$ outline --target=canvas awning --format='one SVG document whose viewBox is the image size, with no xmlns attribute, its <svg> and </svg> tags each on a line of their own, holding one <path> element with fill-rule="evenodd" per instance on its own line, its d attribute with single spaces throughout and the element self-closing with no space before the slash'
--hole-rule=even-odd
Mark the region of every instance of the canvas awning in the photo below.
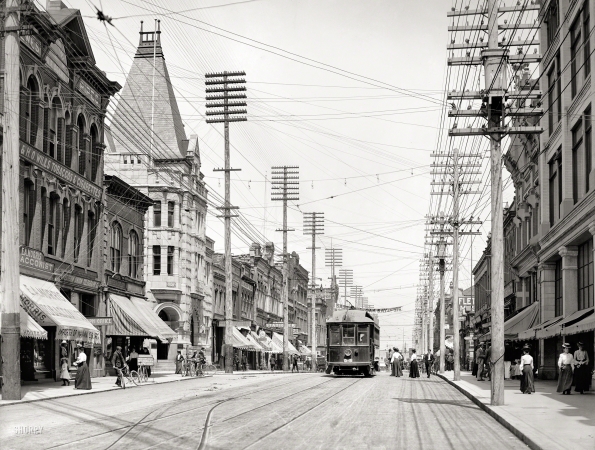
<svg viewBox="0 0 595 450">
<path fill-rule="evenodd" d="M 302 355 L 311 355 L 312 353 L 312 352 L 308 347 L 304 346 L 300 346 L 299 350 Z"/>
<path fill-rule="evenodd" d="M 177 333 L 167 326 L 152 309 L 149 303 L 142 299 L 134 300 L 135 296 L 131 299 L 115 294 L 109 294 L 110 299 L 111 313 L 113 320 L 113 324 L 108 326 L 106 332 L 107 335 L 125 336 L 146 336 L 155 337 L 164 342 L 169 338 L 177 337 Z"/>
<path fill-rule="evenodd" d="M 83 341 L 91 344 L 100 342 L 100 333 L 60 292 L 56 286 L 51 282 L 27 276 L 20 275 L 21 307 L 41 326 L 56 326 L 56 340 L 66 340 Z"/>
<path fill-rule="evenodd" d="M 262 346 L 254 336 L 250 330 L 247 331 L 249 331 L 247 335 L 245 337 L 248 342 L 253 346 L 255 351 L 264 351 L 264 349 Z"/>
<path fill-rule="evenodd" d="M 252 331 L 251 330 L 250 334 L 252 337 L 259 345 L 262 349 L 261 351 L 266 352 L 264 353 L 269 353 L 272 351 L 271 340 L 264 332 L 259 336 L 256 332 Z"/>
<path fill-rule="evenodd" d="M 522 341 L 527 340 L 531 340 L 536 339 L 537 333 L 547 328 L 556 324 L 562 320 L 564 316 L 557 316 L 559 317 L 552 318 L 547 320 L 542 323 L 522 332 L 519 332 L 518 339 Z"/>
<path fill-rule="evenodd" d="M 279 346 L 281 348 L 280 353 L 283 353 L 283 336 L 275 332 L 273 332 L 273 342 L 276 342 Z M 290 341 L 288 341 L 288 353 L 291 354 L 295 354 L 299 355 L 300 353 Z"/>
<path fill-rule="evenodd" d="M 564 318 L 559 322 L 548 327 L 543 330 L 536 332 L 536 337 L 539 339 L 545 339 L 557 336 L 563 334 L 566 328 L 571 326 L 585 317 L 593 313 L 593 308 L 589 308 L 577 311 Z"/>
<path fill-rule="evenodd" d="M 255 349 L 254 345 L 241 333 L 237 327 L 232 327 L 233 332 L 232 337 L 233 342 L 232 343 L 233 347 L 243 350 L 254 351 Z"/>
<path fill-rule="evenodd" d="M 570 325 L 566 326 L 562 329 L 562 335 L 570 335 L 595 330 L 595 319 L 594 308 L 590 308 L 591 312 L 584 315 L 582 319 Z"/>
<path fill-rule="evenodd" d="M 20 336 L 24 338 L 28 338 L 48 340 L 48 336 L 47 331 L 42 328 L 38 323 L 33 320 L 25 310 L 21 306 L 20 311 Z M 0 324 L 0 335 L 1 333 L 1 322 Z M 1 305 L 1 299 L 0 302 Z"/>
<path fill-rule="evenodd" d="M 538 318 L 539 305 L 536 301 L 509 319 L 504 324 L 504 340 L 517 340 L 520 332 L 526 331 L 534 326 Z M 480 341 L 486 341 L 491 339 L 491 332 L 488 332 L 479 338 Z"/>
</svg>

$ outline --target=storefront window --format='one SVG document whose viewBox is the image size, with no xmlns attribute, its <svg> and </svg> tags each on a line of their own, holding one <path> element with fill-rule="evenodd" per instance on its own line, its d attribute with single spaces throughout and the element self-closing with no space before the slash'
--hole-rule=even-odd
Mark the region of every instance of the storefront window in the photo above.
<svg viewBox="0 0 595 450">
<path fill-rule="evenodd" d="M 593 248 L 593 240 L 590 239 L 582 245 L 578 247 L 578 309 L 581 310 L 594 306 L 594 297 Z"/>
</svg>

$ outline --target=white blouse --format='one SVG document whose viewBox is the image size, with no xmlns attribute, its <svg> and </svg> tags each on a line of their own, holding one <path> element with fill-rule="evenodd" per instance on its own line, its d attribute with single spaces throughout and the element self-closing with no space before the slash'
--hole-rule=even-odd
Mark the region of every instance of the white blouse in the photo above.
<svg viewBox="0 0 595 450">
<path fill-rule="evenodd" d="M 574 365 L 574 360 L 573 356 L 569 353 L 561 353 L 559 357 L 558 364 L 559 367 L 562 367 L 562 365 Z"/>
<path fill-rule="evenodd" d="M 77 361 L 75 362 L 79 363 L 79 364 L 87 361 L 87 357 L 84 351 L 80 351 L 79 356 L 78 354 Z"/>
<path fill-rule="evenodd" d="M 417 360 L 417 356 L 414 352 L 411 356 L 411 361 Z"/>
<path fill-rule="evenodd" d="M 528 354 L 524 354 L 521 358 L 521 365 L 526 365 L 528 364 L 532 366 L 533 368 L 533 360 L 532 356 Z"/>
</svg>

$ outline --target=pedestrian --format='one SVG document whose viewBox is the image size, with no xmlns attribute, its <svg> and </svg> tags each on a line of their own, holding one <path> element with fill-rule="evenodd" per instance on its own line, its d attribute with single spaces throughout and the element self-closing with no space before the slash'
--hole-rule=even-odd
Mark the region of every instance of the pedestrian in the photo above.
<svg viewBox="0 0 595 450">
<path fill-rule="evenodd" d="M 492 343 L 488 342 L 485 356 L 484 369 L 487 375 L 488 380 L 492 381 L 491 380 L 491 344 Z"/>
<path fill-rule="evenodd" d="M 484 381 L 483 376 L 485 357 L 486 356 L 483 343 L 481 343 L 478 348 L 476 357 L 477 367 L 477 380 L 480 381 Z"/>
<path fill-rule="evenodd" d="M 395 355 L 398 354 L 398 350 L 396 347 L 393 347 L 392 351 L 391 360 L 391 376 L 397 376 L 396 373 L 396 368 L 398 360 L 397 358 L 396 363 L 395 361 Z M 397 356 L 398 359 L 398 355 Z"/>
<path fill-rule="evenodd" d="M 60 346 L 60 357 L 63 358 L 68 358 L 68 353 L 67 342 L 66 340 L 62 340 Z"/>
<path fill-rule="evenodd" d="M 292 368 L 292 373 L 294 372 L 294 368 L 299 374 L 298 361 L 298 356 L 295 354 L 294 353 L 292 360 L 293 361 Z"/>
<path fill-rule="evenodd" d="M 90 374 L 87 363 L 87 357 L 84 351 L 83 344 L 79 343 L 77 346 L 79 353 L 75 365 L 77 365 L 77 371 L 75 379 L 75 384 L 74 389 L 91 390 L 91 383 Z"/>
<path fill-rule="evenodd" d="M 577 342 L 578 348 L 574 353 L 574 377 L 575 391 L 581 394 L 589 390 L 589 384 L 591 377 L 589 366 L 590 361 L 588 353 L 584 349 L 584 342 Z"/>
<path fill-rule="evenodd" d="M 409 376 L 411 378 L 419 378 L 420 376 L 418 365 L 417 357 L 415 349 L 412 349 L 412 353 L 411 358 Z"/>
<path fill-rule="evenodd" d="M 184 357 L 181 351 L 178 351 L 176 356 L 175 367 L 175 374 L 182 374 L 183 369 Z"/>
<path fill-rule="evenodd" d="M 393 368 L 394 376 L 399 377 L 403 376 L 402 371 L 401 364 L 402 356 L 400 353 L 398 348 L 393 349 L 395 350 L 392 355 L 391 365 Z"/>
<path fill-rule="evenodd" d="M 235 353 L 234 356 L 233 363 L 236 371 L 239 371 L 240 369 L 240 359 L 237 353 Z"/>
<path fill-rule="evenodd" d="M 423 355 L 423 359 L 425 367 L 427 374 L 427 378 L 430 378 L 432 366 L 435 359 L 431 349 L 429 348 L 427 353 Z"/>
<path fill-rule="evenodd" d="M 245 352 L 242 352 L 241 363 L 242 372 L 247 370 L 247 356 Z"/>
<path fill-rule="evenodd" d="M 510 343 L 509 341 L 505 341 L 504 358 L 504 379 L 506 380 L 511 378 L 511 366 L 513 358 L 513 348 Z"/>
<path fill-rule="evenodd" d="M 62 386 L 70 385 L 70 374 L 68 368 L 68 361 L 66 357 L 62 357 L 60 361 L 61 367 L 60 377 L 63 383 Z"/>
<path fill-rule="evenodd" d="M 454 368 L 454 357 L 452 353 L 449 353 L 447 356 L 447 366 L 446 370 L 448 371 L 452 371 Z"/>
<path fill-rule="evenodd" d="M 149 348 L 145 347 L 144 346 L 141 350 L 141 354 L 148 355 L 150 356 L 151 354 Z M 151 366 L 145 366 L 145 367 L 147 374 L 148 377 L 151 377 Z"/>
<path fill-rule="evenodd" d="M 534 368 L 533 357 L 529 354 L 530 348 L 527 344 L 523 348 L 523 354 L 521 358 L 522 372 L 521 378 L 520 389 L 523 394 L 530 394 L 535 392 L 534 383 L 534 376 L 533 372 Z"/>
<path fill-rule="evenodd" d="M 117 346 L 115 351 L 112 357 L 112 364 L 115 369 L 117 369 L 117 373 L 118 377 L 115 384 L 117 386 L 122 386 L 122 371 L 125 370 L 126 364 L 124 357 L 122 354 L 122 346 Z"/>
<path fill-rule="evenodd" d="M 564 351 L 559 355 L 558 366 L 560 371 L 557 388 L 557 392 L 561 392 L 565 395 L 570 395 L 571 393 L 572 382 L 574 367 L 574 360 L 573 355 L 569 353 L 570 349 L 570 344 L 564 343 L 562 346 Z"/>
<path fill-rule="evenodd" d="M 379 356 L 376 356 L 373 363 L 374 370 L 375 372 L 379 372 L 379 363 L 380 361 Z"/>
<path fill-rule="evenodd" d="M 130 370 L 133 370 L 138 371 L 138 354 L 136 351 L 134 347 L 132 347 L 131 351 L 128 357 L 128 363 Z"/>
</svg>

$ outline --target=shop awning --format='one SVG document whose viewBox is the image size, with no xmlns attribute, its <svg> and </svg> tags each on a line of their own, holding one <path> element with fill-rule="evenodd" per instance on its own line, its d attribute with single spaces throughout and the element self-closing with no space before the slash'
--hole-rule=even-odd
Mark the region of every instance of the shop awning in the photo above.
<svg viewBox="0 0 595 450">
<path fill-rule="evenodd" d="M 100 342 L 100 333 L 60 292 L 52 282 L 20 275 L 21 305 L 26 312 L 41 326 L 56 326 L 56 340 L 68 340 L 83 341 L 89 343 L 95 343 Z"/>
<path fill-rule="evenodd" d="M 595 319 L 594 308 L 590 308 L 591 312 L 587 314 L 580 320 L 570 325 L 566 326 L 562 329 L 562 335 L 570 335 L 595 330 Z"/>
<path fill-rule="evenodd" d="M 167 339 L 172 339 L 178 336 L 178 333 L 170 328 L 158 315 L 153 309 L 152 303 L 147 302 L 145 299 L 133 296 L 131 296 L 131 300 L 146 320 L 152 324 L 160 335 Z M 164 340 L 160 338 L 162 341 Z"/>
<path fill-rule="evenodd" d="M 300 346 L 299 350 L 302 355 L 311 355 L 312 353 L 312 352 L 308 347 L 304 346 Z"/>
<path fill-rule="evenodd" d="M 108 326 L 106 332 L 107 335 L 127 336 L 146 336 L 155 337 L 164 342 L 169 338 L 177 337 L 177 334 L 166 325 L 152 309 L 150 305 L 145 300 L 141 299 L 135 301 L 126 297 L 114 294 L 110 294 L 111 314 L 113 318 L 113 324 Z M 155 324 L 157 319 L 161 322 L 162 326 Z M 156 320 L 151 320 L 152 315 Z"/>
<path fill-rule="evenodd" d="M 283 336 L 275 332 L 273 332 L 273 342 L 274 342 L 281 348 L 280 353 L 283 353 Z M 291 354 L 295 354 L 299 355 L 300 353 L 293 345 L 289 340 L 288 342 L 288 353 Z"/>
<path fill-rule="evenodd" d="M 260 348 L 260 351 L 267 353 L 271 353 L 271 347 L 269 343 L 270 339 L 263 333 L 264 337 L 259 337 L 257 333 L 251 330 L 250 335 L 255 341 L 256 341 Z"/>
<path fill-rule="evenodd" d="M 20 336 L 24 338 L 30 338 L 48 340 L 48 335 L 46 330 L 45 330 L 31 318 L 25 310 L 21 306 L 20 311 Z M 0 324 L 0 335 L 1 333 L 1 322 Z M 0 302 L 1 305 L 1 299 Z"/>
<path fill-rule="evenodd" d="M 504 340 L 517 340 L 520 332 L 526 331 L 534 326 L 538 319 L 539 303 L 535 302 L 519 312 L 504 323 Z M 491 339 L 491 332 L 488 332 L 479 338 L 480 341 L 486 341 Z"/>
<path fill-rule="evenodd" d="M 553 337 L 560 335 L 564 333 L 566 328 L 571 326 L 575 323 L 581 320 L 593 312 L 593 308 L 589 308 L 582 310 L 576 311 L 560 321 L 542 330 L 536 332 L 536 337 L 539 339 L 545 339 Z"/>
<path fill-rule="evenodd" d="M 254 351 L 255 349 L 254 345 L 241 333 L 237 327 L 232 327 L 233 333 L 232 337 L 233 341 L 232 346 L 236 348 L 243 350 L 249 350 Z"/>
<path fill-rule="evenodd" d="M 553 318 L 549 319 L 542 323 L 522 332 L 519 332 L 518 339 L 522 341 L 536 339 L 537 333 L 547 328 L 556 324 L 562 320 L 563 316 Z"/>
</svg>

